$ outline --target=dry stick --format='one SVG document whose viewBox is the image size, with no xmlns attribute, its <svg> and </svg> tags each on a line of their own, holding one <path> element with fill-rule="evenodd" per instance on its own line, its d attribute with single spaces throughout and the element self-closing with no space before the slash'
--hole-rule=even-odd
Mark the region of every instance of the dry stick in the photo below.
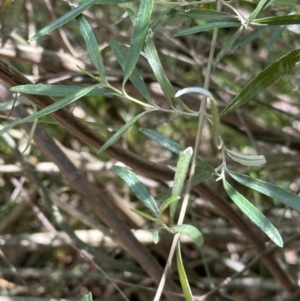
<svg viewBox="0 0 300 301">
<path fill-rule="evenodd" d="M 193 189 L 217 208 L 222 215 L 228 219 L 233 226 L 240 230 L 251 246 L 259 253 L 263 252 L 265 249 L 264 243 L 251 228 L 243 218 L 232 209 L 228 203 L 214 194 L 205 185 L 201 184 L 194 187 Z M 105 151 L 108 155 L 124 163 L 129 166 L 134 170 L 150 177 L 164 181 L 173 179 L 175 173 L 167 167 L 162 165 L 156 164 L 130 152 L 117 145 L 113 145 Z M 93 131 L 79 120 L 73 116 L 71 112 L 64 108 L 51 114 L 51 116 L 73 134 L 87 143 L 99 149 L 106 141 L 106 139 Z M 270 256 L 263 256 L 262 260 L 275 278 L 290 295 L 296 290 L 294 285 L 278 264 L 274 257 Z M 7 63 L 0 58 L 0 79 L 10 86 L 31 84 L 31 82 Z M 50 97 L 44 96 L 26 95 L 27 98 L 41 109 L 50 105 L 54 102 Z M 75 177 L 76 175 L 69 180 Z"/>
</svg>

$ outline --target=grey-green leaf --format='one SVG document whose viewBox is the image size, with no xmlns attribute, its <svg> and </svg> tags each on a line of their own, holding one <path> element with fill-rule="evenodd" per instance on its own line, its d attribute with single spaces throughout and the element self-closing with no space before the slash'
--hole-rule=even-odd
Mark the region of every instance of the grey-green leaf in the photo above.
<svg viewBox="0 0 300 301">
<path fill-rule="evenodd" d="M 241 184 L 259 192 L 263 194 L 273 198 L 294 209 L 300 212 L 300 197 L 292 192 L 282 188 L 270 183 L 257 179 L 229 170 L 226 172 L 234 179 Z"/>
<path fill-rule="evenodd" d="M 224 115 L 235 109 L 236 109 L 242 106 L 272 84 L 281 76 L 288 72 L 299 62 L 300 58 L 300 49 L 295 49 L 290 52 L 282 57 L 277 61 L 273 63 L 264 70 L 259 74 L 238 94 L 231 102 L 219 115 Z"/>
<path fill-rule="evenodd" d="M 132 118 L 132 119 L 120 128 L 112 137 L 108 139 L 104 145 L 99 149 L 97 150 L 97 154 L 98 154 L 104 151 L 118 140 L 131 126 L 143 116 L 148 113 L 149 113 L 149 111 L 145 111 L 141 113 Z"/>
<path fill-rule="evenodd" d="M 248 166 L 258 166 L 262 165 L 266 163 L 266 160 L 264 156 L 262 155 L 246 155 L 233 151 L 226 149 L 227 154 L 235 161 L 243 165 Z"/>
<path fill-rule="evenodd" d="M 224 178 L 223 181 L 223 185 L 225 190 L 228 195 L 244 214 L 255 224 L 277 245 L 282 248 L 283 242 L 281 237 L 278 231 L 268 219 L 254 206 L 242 195 L 231 186 Z"/>
<path fill-rule="evenodd" d="M 144 48 L 147 58 L 148 61 L 153 71 L 162 90 L 170 106 L 172 107 L 171 99 L 175 94 L 175 90 L 166 76 L 161 63 L 154 44 L 152 38 L 148 37 Z"/>
<path fill-rule="evenodd" d="M 260 0 L 256 8 L 255 9 L 250 15 L 246 22 L 248 24 L 250 24 L 263 9 L 265 9 L 268 4 L 271 0 Z"/>
<path fill-rule="evenodd" d="M 132 38 L 129 52 L 125 66 L 124 71 L 124 77 L 123 84 L 128 80 L 131 74 L 135 67 L 146 38 L 148 31 L 154 0 L 141 0 L 139 10 L 136 18 L 134 30 Z"/>
<path fill-rule="evenodd" d="M 81 3 L 83 3 L 83 4 L 73 9 L 72 9 L 61 17 L 45 27 L 30 38 L 28 42 L 34 41 L 35 40 L 43 36 L 60 27 L 65 24 L 79 15 L 84 11 L 94 4 L 95 0 L 87 0 Z"/>
<path fill-rule="evenodd" d="M 148 214 L 142 211 L 138 210 L 134 208 L 133 208 L 130 210 L 144 218 L 152 221 L 156 221 L 158 219 L 156 218 L 155 218 Z"/>
<path fill-rule="evenodd" d="M 146 100 L 151 104 L 155 106 L 156 106 L 153 100 L 149 90 L 147 86 L 139 72 L 137 68 L 135 67 L 132 72 L 129 78 L 132 83 Z M 124 71 L 128 56 L 128 54 L 124 48 L 117 42 L 113 40 L 110 43 L 112 50 L 114 53 L 118 62 L 121 66 Z"/>
<path fill-rule="evenodd" d="M 10 129 L 17 125 L 21 123 L 34 121 L 34 120 L 43 116 L 48 115 L 64 107 L 78 99 L 84 96 L 94 89 L 97 85 L 96 85 L 85 88 L 83 88 L 77 92 L 62 99 L 54 103 L 39 111 L 20 120 L 17 120 L 11 123 L 7 126 L 0 130 L 0 135 L 1 135 Z"/>
<path fill-rule="evenodd" d="M 134 173 L 128 169 L 120 166 L 115 166 L 111 169 L 117 174 L 126 182 L 134 193 L 147 208 L 150 209 L 151 213 L 157 218 L 159 214 L 159 210 L 156 203 L 155 199 L 152 197 L 147 188 L 138 178 L 135 173 Z"/>
<path fill-rule="evenodd" d="M 185 148 L 176 142 L 152 130 L 143 128 L 140 128 L 140 131 L 145 135 L 154 141 L 173 152 L 178 154 L 185 149 Z M 197 166 L 201 167 L 208 171 L 212 173 L 215 173 L 215 171 L 210 165 L 206 163 L 198 157 L 197 158 Z"/>
<path fill-rule="evenodd" d="M 238 22 L 213 22 L 207 24 L 194 26 L 190 28 L 185 29 L 176 33 L 174 36 L 175 37 L 193 34 L 201 32 L 215 29 L 219 28 L 223 28 L 240 27 L 242 23 Z"/>
<path fill-rule="evenodd" d="M 256 23 L 267 25 L 285 25 L 300 24 L 300 14 L 291 14 L 293 15 L 276 16 L 258 19 L 254 20 L 255 24 Z"/>
<path fill-rule="evenodd" d="M 84 39 L 90 56 L 93 62 L 93 63 L 96 67 L 100 77 L 103 82 L 106 82 L 105 75 L 105 71 L 103 61 L 100 50 L 99 49 L 99 45 L 93 32 L 89 24 L 83 16 L 84 15 L 78 15 L 77 19 L 81 33 Z"/>
<path fill-rule="evenodd" d="M 82 87 L 78 86 L 56 85 L 34 84 L 29 84 L 27 85 L 21 85 L 10 88 L 10 91 L 20 93 L 39 95 L 45 95 L 55 97 L 61 97 L 68 96 L 71 94 L 75 94 L 81 91 Z M 111 93 L 111 91 L 107 89 L 104 88 L 94 87 L 95 88 L 85 95 L 88 96 L 97 96 Z"/>
<path fill-rule="evenodd" d="M 200 247 L 204 242 L 204 239 L 202 234 L 195 226 L 186 224 L 182 224 L 180 225 L 176 225 L 171 227 L 171 229 L 175 232 L 179 232 L 189 237 L 196 245 Z"/>
</svg>

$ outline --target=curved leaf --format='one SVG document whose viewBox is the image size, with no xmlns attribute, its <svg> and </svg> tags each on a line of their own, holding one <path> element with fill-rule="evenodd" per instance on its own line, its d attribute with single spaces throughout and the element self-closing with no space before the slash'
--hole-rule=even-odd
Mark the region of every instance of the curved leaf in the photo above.
<svg viewBox="0 0 300 301">
<path fill-rule="evenodd" d="M 262 155 L 246 155 L 233 151 L 226 149 L 227 154 L 231 157 L 231 159 L 243 165 L 248 166 L 258 166 L 262 165 L 266 163 L 266 160 L 264 156 Z"/>
<path fill-rule="evenodd" d="M 257 179 L 238 173 L 234 172 L 230 170 L 225 171 L 235 180 L 241 184 L 259 192 L 270 197 L 275 199 L 296 210 L 300 212 L 300 197 L 292 192 L 285 189 L 279 187 L 273 184 Z"/>
<path fill-rule="evenodd" d="M 194 301 L 194 300 L 186 273 L 184 267 L 181 255 L 180 245 L 180 241 L 177 246 L 176 253 L 176 258 L 178 271 L 181 284 L 183 292 L 184 292 L 185 300 L 188 301 Z"/>
<path fill-rule="evenodd" d="M 189 237 L 196 245 L 200 247 L 204 242 L 204 239 L 202 234 L 195 226 L 184 224 L 180 224 L 182 225 L 176 225 L 171 227 L 172 230 L 176 232 L 179 232 Z"/>
<path fill-rule="evenodd" d="M 264 232 L 274 243 L 280 247 L 284 245 L 281 237 L 278 231 L 268 219 L 254 206 L 242 195 L 238 192 L 223 178 L 223 185 L 225 190 L 228 195 L 244 214 Z"/>
</svg>

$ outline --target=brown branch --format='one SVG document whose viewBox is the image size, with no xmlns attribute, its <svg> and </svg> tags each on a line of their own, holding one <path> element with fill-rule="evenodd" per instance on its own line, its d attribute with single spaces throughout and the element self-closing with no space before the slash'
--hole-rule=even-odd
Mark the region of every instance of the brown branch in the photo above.
<svg viewBox="0 0 300 301">
<path fill-rule="evenodd" d="M 261 240 L 244 219 L 231 208 L 226 201 L 218 197 L 205 186 L 201 184 L 193 189 L 208 201 L 211 202 L 228 221 L 241 232 L 250 245 L 259 253 L 265 250 L 264 241 Z M 107 154 L 131 167 L 135 171 L 156 179 L 159 179 L 164 181 L 173 179 L 174 172 L 165 166 L 153 163 L 125 150 L 117 145 L 114 145 L 105 151 Z M 72 133 L 87 143 L 97 148 L 101 147 L 105 143 L 106 139 L 93 131 L 73 116 L 71 112 L 64 108 L 53 113 L 51 116 Z M 274 277 L 289 294 L 293 293 L 295 289 L 294 285 L 278 264 L 276 260 L 270 255 L 261 258 Z M 29 84 L 31 82 L 21 74 L 15 70 L 4 61 L 0 59 L 0 78 L 10 86 Z M 26 95 L 26 97 L 40 108 L 44 108 L 53 103 L 52 99 L 46 96 Z M 68 175 L 73 183 L 75 175 Z"/>
</svg>

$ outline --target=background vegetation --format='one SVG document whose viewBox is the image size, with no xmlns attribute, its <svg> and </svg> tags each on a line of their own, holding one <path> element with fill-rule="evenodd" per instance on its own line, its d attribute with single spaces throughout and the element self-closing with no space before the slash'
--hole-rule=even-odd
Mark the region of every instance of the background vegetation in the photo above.
<svg viewBox="0 0 300 301">
<path fill-rule="evenodd" d="M 295 1 L 91 1 L 18 0 L 0 2 L 1 24 L 0 72 L 1 85 L 0 194 L 1 209 L 0 232 L 0 294 L 14 300 L 50 300 L 80 300 L 87 292 L 92 292 L 94 300 L 149 300 L 155 299 L 184 300 L 299 300 L 299 194 L 300 189 L 299 160 L 300 141 L 299 100 L 299 4 Z M 180 186 L 190 170 L 177 172 L 173 183 L 179 152 L 187 148 L 186 154 L 193 152 L 191 170 L 198 154 L 198 163 L 194 173 L 197 184 L 191 183 L 181 191 Z M 182 234 L 180 246 L 167 274 L 167 280 L 161 298 L 158 287 L 169 257 L 174 235 L 178 231 L 193 236 L 194 243 Z M 227 169 L 273 184 L 259 192 L 239 183 L 229 176 Z M 175 228 L 179 214 L 191 228 Z M 173 220 L 173 210 L 185 199 L 189 200 L 187 212 L 179 205 Z M 235 189 L 256 207 L 257 211 L 236 193 Z M 159 226 L 170 231 L 160 230 L 157 244 Z M 54 100 L 57 107 L 49 109 Z M 20 122 L 26 115 L 28 123 Z M 283 192 L 278 186 L 294 193 Z M 107 148 L 106 140 L 113 146 Z"/>
</svg>

